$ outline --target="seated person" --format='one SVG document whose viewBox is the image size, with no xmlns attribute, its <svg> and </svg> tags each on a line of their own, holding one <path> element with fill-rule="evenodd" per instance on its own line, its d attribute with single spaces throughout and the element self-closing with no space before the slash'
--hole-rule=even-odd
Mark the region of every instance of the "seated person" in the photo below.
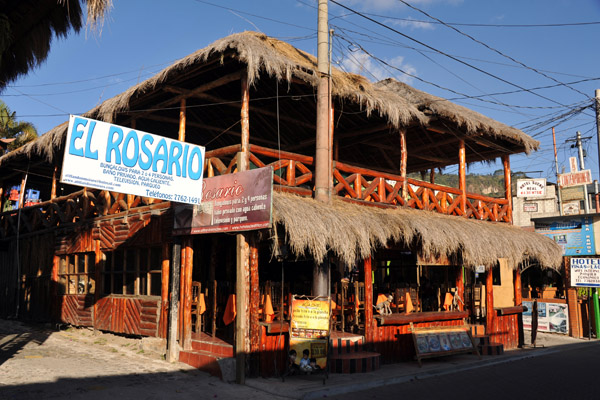
<svg viewBox="0 0 600 400">
<path fill-rule="evenodd" d="M 316 371 L 320 370 L 320 366 L 317 364 L 316 359 L 316 358 L 310 358 L 310 362 L 309 364 L 312 369 L 311 373 L 312 372 L 318 372 Z"/>
<path fill-rule="evenodd" d="M 293 349 L 289 351 L 287 371 L 286 371 L 285 375 L 294 375 L 299 368 L 295 361 L 297 357 L 297 351 Z"/>
<path fill-rule="evenodd" d="M 310 353 L 308 349 L 304 349 L 306 350 L 303 350 L 303 356 L 299 364 L 299 369 L 303 372 L 308 373 L 312 372 L 312 368 L 310 364 L 310 360 L 309 357 Z"/>
</svg>

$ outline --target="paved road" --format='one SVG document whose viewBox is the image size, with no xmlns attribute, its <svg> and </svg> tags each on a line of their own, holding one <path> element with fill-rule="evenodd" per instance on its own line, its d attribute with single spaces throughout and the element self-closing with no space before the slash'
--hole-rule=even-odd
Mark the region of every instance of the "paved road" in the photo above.
<svg viewBox="0 0 600 400">
<path fill-rule="evenodd" d="M 598 366 L 600 362 L 600 343 L 592 343 L 588 345 L 563 345 L 554 352 L 540 356 L 503 363 L 455 373 L 450 373 L 426 379 L 414 379 L 410 382 L 336 396 L 329 396 L 329 398 L 349 400 L 358 399 L 395 399 L 399 398 L 415 400 L 422 399 L 440 399 L 447 400 L 484 399 L 488 400 L 505 399 L 542 399 L 546 400 L 557 399 L 600 399 Z"/>
<path fill-rule="evenodd" d="M 59 331 L 21 324 L 14 321 L 0 320 L 0 400 L 15 400 L 30 399 L 34 400 L 57 399 L 81 400 L 112 399 L 146 399 L 150 400 L 167 399 L 237 399 L 252 400 L 265 398 L 265 393 L 248 387 L 227 383 L 182 363 L 166 363 L 158 352 L 153 352 L 146 340 L 124 338 L 119 336 L 97 332 L 86 329 L 71 329 Z M 279 398 L 273 395 L 268 398 Z"/>
</svg>

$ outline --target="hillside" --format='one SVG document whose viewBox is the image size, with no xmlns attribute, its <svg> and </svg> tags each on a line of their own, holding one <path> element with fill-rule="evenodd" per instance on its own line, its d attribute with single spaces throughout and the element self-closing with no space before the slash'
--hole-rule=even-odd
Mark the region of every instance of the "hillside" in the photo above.
<svg viewBox="0 0 600 400">
<path fill-rule="evenodd" d="M 475 193 L 492 197 L 504 197 L 505 192 L 504 187 L 504 177 L 501 170 L 491 174 L 484 175 L 476 174 L 467 174 L 466 178 L 467 186 L 467 192 Z M 436 173 L 435 178 L 435 183 L 443 186 L 458 187 L 458 174 L 442 174 Z M 522 173 L 515 173 L 512 178 L 513 180 L 513 194 L 515 189 L 514 185 L 517 179 L 527 178 L 527 176 Z M 421 174 L 417 173 L 408 174 L 408 177 L 413 179 L 422 180 Z M 429 182 L 428 175 L 425 180 Z"/>
</svg>

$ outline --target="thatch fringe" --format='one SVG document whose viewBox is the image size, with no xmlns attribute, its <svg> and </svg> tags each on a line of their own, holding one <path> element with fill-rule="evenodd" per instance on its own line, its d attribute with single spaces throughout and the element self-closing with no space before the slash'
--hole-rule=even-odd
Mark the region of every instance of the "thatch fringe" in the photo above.
<svg viewBox="0 0 600 400">
<path fill-rule="evenodd" d="M 484 134 L 498 138 L 503 138 L 523 145 L 526 153 L 529 154 L 531 150 L 537 150 L 540 143 L 517 129 L 504 124 L 465 107 L 458 105 L 447 100 L 427 93 L 414 88 L 406 84 L 390 78 L 381 81 L 376 84 L 378 87 L 385 88 L 395 93 L 425 114 L 437 116 L 447 121 L 450 121 L 458 127 L 463 129 L 474 136 Z"/>
<path fill-rule="evenodd" d="M 451 259 L 461 260 L 463 265 L 470 268 L 480 265 L 491 267 L 501 258 L 505 258 L 512 267 L 516 268 L 522 262 L 534 260 L 543 268 L 558 269 L 562 261 L 562 249 L 552 240 L 544 236 L 502 223 L 493 223 L 467 219 L 402 207 L 384 209 L 376 207 L 367 207 L 335 199 L 329 205 L 311 199 L 284 193 L 274 192 L 273 197 L 273 222 L 284 227 L 287 242 L 292 252 L 298 256 L 308 255 L 320 263 L 331 251 L 349 265 L 370 256 L 379 248 L 395 243 L 408 246 L 426 258 L 443 255 Z"/>
</svg>

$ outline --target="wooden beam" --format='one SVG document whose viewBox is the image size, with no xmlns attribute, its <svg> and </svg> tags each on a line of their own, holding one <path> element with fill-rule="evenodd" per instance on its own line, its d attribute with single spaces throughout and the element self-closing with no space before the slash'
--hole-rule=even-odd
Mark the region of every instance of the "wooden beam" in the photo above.
<svg viewBox="0 0 600 400">
<path fill-rule="evenodd" d="M 55 198 L 56 198 L 57 187 L 58 175 L 58 165 L 55 165 L 53 170 L 52 181 L 51 191 L 50 198 L 51 200 Z"/>
<path fill-rule="evenodd" d="M 408 196 L 407 191 L 407 181 L 406 177 L 407 169 L 407 159 L 406 130 L 399 130 L 400 138 L 400 148 L 401 152 L 400 165 L 400 173 L 402 180 L 402 191 L 401 195 L 405 202 Z"/>
<path fill-rule="evenodd" d="M 463 268 L 465 267 L 459 266 L 456 269 L 456 277 L 455 282 L 456 288 L 458 295 L 463 302 L 464 302 L 464 285 Z M 464 304 L 459 301 L 458 304 L 458 310 L 463 311 L 464 309 Z"/>
<path fill-rule="evenodd" d="M 260 298 L 259 271 L 258 248 L 256 244 L 256 240 L 252 240 L 250 246 L 250 331 L 250 371 L 257 372 L 259 371 L 260 352 L 260 342 L 261 326 L 259 321 L 260 317 Z"/>
<path fill-rule="evenodd" d="M 503 165 L 504 169 L 505 196 L 507 200 L 509 205 L 508 214 L 511 225 L 513 221 L 512 218 L 512 187 L 511 176 L 510 159 L 508 154 L 502 156 Z"/>
<path fill-rule="evenodd" d="M 365 304 L 364 308 L 365 312 L 365 339 L 367 344 L 371 344 L 373 342 L 375 326 L 373 315 L 373 297 L 372 274 L 372 260 L 370 256 L 363 261 L 364 271 L 364 300 Z"/>
<path fill-rule="evenodd" d="M 296 125 L 302 126 L 308 129 L 315 130 L 315 125 L 312 123 L 304 121 L 283 115 L 278 116 L 276 112 L 269 111 L 262 107 L 250 106 L 250 111 L 272 117 L 278 118 L 282 121 L 290 122 Z M 224 106 L 240 109 L 240 104 L 236 102 L 231 102 L 221 98 L 211 95 L 205 93 L 201 93 L 193 96 L 192 97 L 203 99 L 216 103 L 223 103 Z"/>
<path fill-rule="evenodd" d="M 462 215 L 466 216 L 466 202 L 467 198 L 466 185 L 466 169 L 465 148 L 465 144 L 462 139 L 459 144 L 459 189 L 461 192 L 461 206 L 460 204 Z"/>
<path fill-rule="evenodd" d="M 243 69 L 219 78 L 197 87 L 190 92 L 180 93 L 176 96 L 170 99 L 166 100 L 154 105 L 152 109 L 142 113 L 136 114 L 135 118 L 144 117 L 163 108 L 176 104 L 185 98 L 214 89 L 240 79 L 247 70 Z"/>
<path fill-rule="evenodd" d="M 180 266 L 181 262 L 181 246 L 177 237 L 173 245 L 173 249 L 171 253 L 173 258 L 170 283 L 171 289 L 169 320 L 167 342 L 167 352 L 166 361 L 172 363 L 178 361 L 179 351 L 177 342 L 178 330 L 178 319 L 179 297 Z"/>
<path fill-rule="evenodd" d="M 490 266 L 486 273 L 486 335 L 491 335 L 495 333 L 494 324 L 494 319 L 495 313 L 494 309 L 493 292 L 493 275 L 492 266 Z M 490 337 L 490 341 L 496 341 L 494 337 Z"/>
<path fill-rule="evenodd" d="M 178 140 L 184 142 L 185 142 L 186 128 L 186 99 L 182 98 L 180 101 L 179 123 Z"/>
</svg>

